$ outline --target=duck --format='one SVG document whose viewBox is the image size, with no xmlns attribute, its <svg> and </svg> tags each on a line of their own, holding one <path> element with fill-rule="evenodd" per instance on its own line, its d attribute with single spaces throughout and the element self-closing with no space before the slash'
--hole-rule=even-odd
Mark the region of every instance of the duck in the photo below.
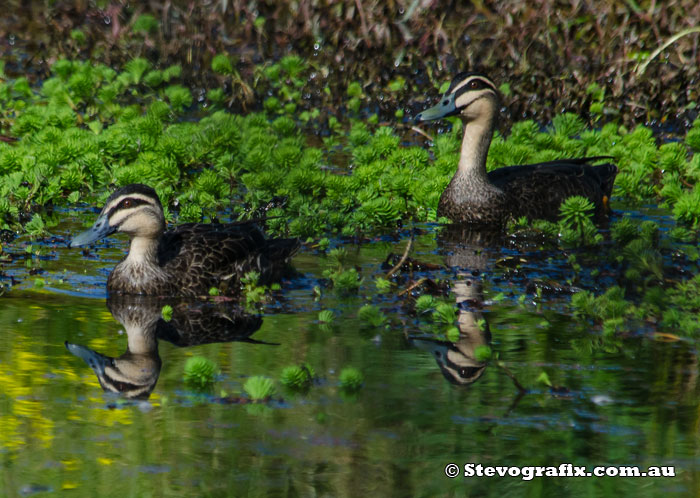
<svg viewBox="0 0 700 498">
<path fill-rule="evenodd" d="M 131 184 L 120 188 L 110 195 L 92 226 L 69 241 L 69 247 L 87 246 L 114 233 L 126 233 L 130 239 L 129 253 L 114 267 L 107 280 L 107 294 L 194 297 L 208 295 L 211 288 L 215 287 L 223 294 L 237 294 L 241 277 L 252 270 L 259 274 L 259 284 L 265 284 L 279 279 L 287 268 L 293 255 L 299 250 L 300 242 L 295 238 L 267 238 L 255 222 L 249 221 L 220 224 L 186 223 L 167 230 L 162 205 L 154 188 L 143 184 Z"/>
<path fill-rule="evenodd" d="M 437 104 L 417 114 L 413 120 L 418 123 L 455 115 L 460 117 L 465 125 L 457 171 L 440 197 L 437 215 L 448 218 L 452 223 L 494 228 L 503 227 L 510 221 L 522 218 L 556 220 L 561 203 L 570 196 L 583 196 L 594 204 L 596 220 L 604 219 L 609 212 L 609 201 L 618 168 L 610 163 L 595 165 L 591 163 L 610 158 L 605 156 L 563 159 L 540 163 L 505 167 L 486 172 L 487 156 L 495 128 L 500 107 L 499 91 L 493 81 L 486 75 L 474 72 L 461 72 L 454 77 L 448 89 Z"/>
</svg>

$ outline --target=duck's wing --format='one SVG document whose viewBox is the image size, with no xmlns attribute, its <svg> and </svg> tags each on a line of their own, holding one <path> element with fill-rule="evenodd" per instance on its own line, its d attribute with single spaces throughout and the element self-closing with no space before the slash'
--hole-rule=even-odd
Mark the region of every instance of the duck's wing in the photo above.
<svg viewBox="0 0 700 498">
<path fill-rule="evenodd" d="M 556 218 L 560 204 L 567 198 L 575 195 L 584 196 L 594 203 L 598 216 L 604 211 L 605 197 L 609 199 L 618 169 L 614 164 L 591 165 L 590 162 L 602 159 L 601 157 L 559 160 L 528 165 L 513 166 L 494 170 L 488 173 L 490 181 L 505 192 L 514 206 L 519 206 L 513 214 L 517 217 L 521 216 L 550 219 Z"/>
<path fill-rule="evenodd" d="M 167 268 L 169 273 L 175 275 L 198 275 L 203 279 L 220 277 L 224 278 L 239 277 L 250 271 L 256 271 L 261 274 L 262 281 L 275 268 L 285 266 L 299 247 L 298 239 L 267 239 L 259 228 L 253 223 L 217 224 L 193 224 L 180 225 L 164 234 L 159 245 L 159 264 Z"/>
</svg>

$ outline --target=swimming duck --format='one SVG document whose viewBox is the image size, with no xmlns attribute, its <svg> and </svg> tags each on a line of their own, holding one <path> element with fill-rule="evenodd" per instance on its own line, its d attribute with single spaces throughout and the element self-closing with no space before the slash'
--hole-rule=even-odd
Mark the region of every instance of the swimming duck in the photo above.
<svg viewBox="0 0 700 498">
<path fill-rule="evenodd" d="M 453 80 L 449 88 L 437 105 L 425 110 L 415 117 L 416 123 L 459 114 L 464 122 L 464 133 L 458 169 L 439 201 L 438 216 L 448 217 L 452 222 L 497 227 L 505 225 L 509 220 L 525 216 L 531 219 L 557 219 L 560 205 L 566 198 L 576 195 L 588 198 L 595 206 L 596 218 L 603 218 L 608 208 L 608 202 L 618 168 L 613 164 L 590 165 L 601 157 L 562 159 L 543 163 L 505 167 L 486 172 L 486 162 L 499 108 L 499 93 L 493 81 L 483 74 L 473 73 L 460 73 Z"/>
<path fill-rule="evenodd" d="M 267 283 L 278 278 L 300 246 L 298 239 L 268 239 L 253 222 L 213 224 L 187 223 L 166 231 L 162 205 L 154 188 L 141 184 L 132 184 L 121 188 L 110 195 L 98 217 L 91 228 L 75 237 L 70 243 L 70 247 L 87 245 L 116 232 L 126 233 L 131 239 L 129 253 L 113 270 L 107 280 L 108 293 L 190 297 L 207 295 L 212 286 L 225 293 L 234 294 L 238 291 L 238 281 L 246 272 L 255 271 L 260 274 L 259 283 Z"/>
</svg>

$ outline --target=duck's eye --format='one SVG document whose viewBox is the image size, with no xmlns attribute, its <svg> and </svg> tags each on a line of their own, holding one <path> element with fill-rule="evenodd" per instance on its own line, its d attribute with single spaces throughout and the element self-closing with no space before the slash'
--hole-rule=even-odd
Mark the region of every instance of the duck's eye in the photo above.
<svg viewBox="0 0 700 498">
<path fill-rule="evenodd" d="M 120 208 L 128 208 L 132 207 L 133 203 L 134 202 L 130 199 L 128 198 L 123 200 L 122 200 L 120 204 Z"/>
<path fill-rule="evenodd" d="M 472 89 L 478 89 L 479 87 L 479 82 L 476 80 L 472 80 L 469 84 L 469 88 Z"/>
</svg>

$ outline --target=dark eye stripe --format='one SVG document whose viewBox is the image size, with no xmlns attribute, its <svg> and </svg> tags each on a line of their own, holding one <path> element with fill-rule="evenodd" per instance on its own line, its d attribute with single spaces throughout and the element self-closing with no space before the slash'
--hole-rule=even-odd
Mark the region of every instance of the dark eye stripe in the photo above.
<svg viewBox="0 0 700 498">
<path fill-rule="evenodd" d="M 120 210 L 125 209 L 129 209 L 143 205 L 149 204 L 151 203 L 143 199 L 129 197 L 122 200 L 114 207 L 110 209 L 107 215 L 107 219 L 111 219 L 114 213 Z M 130 204 L 128 207 L 124 205 L 126 200 L 130 202 Z"/>
<path fill-rule="evenodd" d="M 456 98 L 467 92 L 471 91 L 475 91 L 487 89 L 490 90 L 495 91 L 494 87 L 489 83 L 481 79 L 474 78 L 464 85 L 457 91 L 455 96 Z"/>
</svg>

